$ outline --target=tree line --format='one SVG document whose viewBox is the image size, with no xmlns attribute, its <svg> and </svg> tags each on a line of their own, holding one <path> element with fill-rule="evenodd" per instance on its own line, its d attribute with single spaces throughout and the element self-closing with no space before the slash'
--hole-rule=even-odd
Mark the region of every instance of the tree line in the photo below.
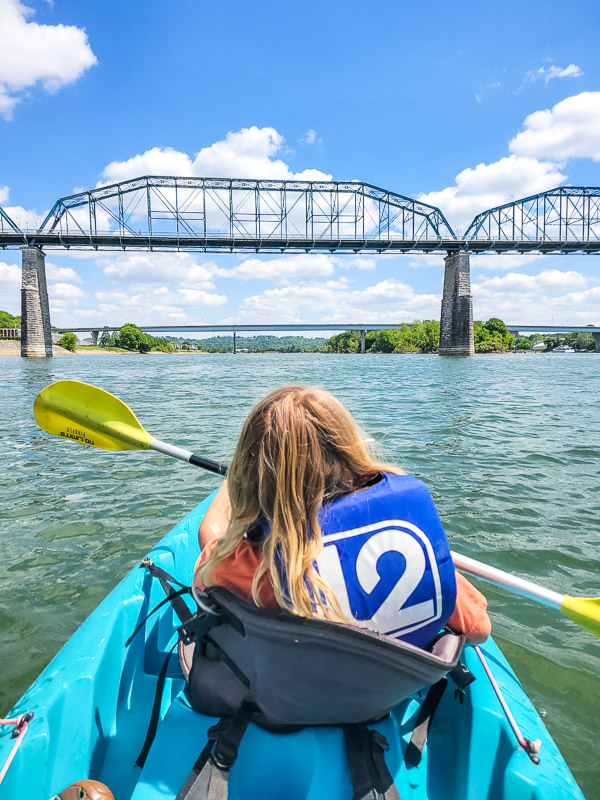
<svg viewBox="0 0 600 800">
<path fill-rule="evenodd" d="M 530 350 L 537 341 L 544 341 L 547 350 L 551 350 L 560 343 L 568 344 L 578 350 L 593 350 L 595 345 L 592 333 L 569 333 L 546 336 L 539 334 L 515 337 L 509 332 L 505 323 L 501 319 L 493 317 L 485 322 L 474 321 L 474 339 L 475 351 L 480 353 L 503 352 L 510 350 Z M 388 330 L 370 331 L 366 333 L 366 351 L 373 353 L 436 353 L 439 347 L 440 323 L 436 320 L 415 321 L 412 325 L 404 324 L 397 328 Z M 330 338 L 325 345 L 325 352 L 334 353 L 360 353 L 360 331 L 346 331 Z"/>
</svg>

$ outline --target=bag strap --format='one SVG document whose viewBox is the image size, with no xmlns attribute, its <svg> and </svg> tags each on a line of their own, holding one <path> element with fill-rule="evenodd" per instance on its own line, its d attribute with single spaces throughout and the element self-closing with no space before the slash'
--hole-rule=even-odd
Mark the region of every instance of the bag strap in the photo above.
<svg viewBox="0 0 600 800">
<path fill-rule="evenodd" d="M 364 723 L 344 726 L 344 737 L 353 787 L 353 800 L 401 800 L 400 795 L 385 761 L 384 752 L 390 748 L 387 740 L 379 731 L 369 729 Z"/>
<path fill-rule="evenodd" d="M 175 800 L 227 800 L 229 771 L 236 759 L 240 743 L 255 709 L 250 703 L 243 703 L 233 718 L 223 718 L 208 731 L 208 741 L 178 794 Z"/>
</svg>

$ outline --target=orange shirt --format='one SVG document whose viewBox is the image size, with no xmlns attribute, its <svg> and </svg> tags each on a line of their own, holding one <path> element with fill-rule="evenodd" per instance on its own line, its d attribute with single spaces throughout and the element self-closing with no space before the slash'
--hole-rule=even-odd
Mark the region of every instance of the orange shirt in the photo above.
<svg viewBox="0 0 600 800">
<path fill-rule="evenodd" d="M 244 538 L 239 544 L 234 553 L 216 566 L 211 575 L 211 581 L 215 584 L 222 586 L 243 599 L 252 602 L 251 588 L 254 575 L 262 559 L 260 544 Z M 478 634 L 486 620 L 487 600 L 462 574 L 456 572 L 457 596 L 454 612 L 446 623 L 453 631 L 470 636 Z M 260 588 L 260 596 L 263 607 L 273 609 L 278 608 L 272 585 L 267 579 Z M 198 563 L 203 562 L 217 541 L 217 536 L 204 547 Z"/>
</svg>

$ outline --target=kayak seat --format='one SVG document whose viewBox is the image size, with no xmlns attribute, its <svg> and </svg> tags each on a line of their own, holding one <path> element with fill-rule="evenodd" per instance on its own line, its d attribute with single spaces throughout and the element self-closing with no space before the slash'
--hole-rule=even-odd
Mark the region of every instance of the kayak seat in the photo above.
<svg viewBox="0 0 600 800">
<path fill-rule="evenodd" d="M 172 584 L 181 585 L 149 561 L 143 564 L 161 582 L 180 620 L 178 650 L 180 665 L 187 684 L 185 693 L 190 709 L 200 712 L 206 743 L 177 795 L 177 800 L 234 800 L 228 782 L 243 737 L 251 722 L 270 732 L 295 734 L 309 727 L 335 726 L 343 737 L 352 783 L 351 797 L 399 800 L 399 795 L 385 758 L 389 740 L 377 730 L 366 727 L 386 718 L 398 705 L 419 690 L 429 687 L 404 757 L 414 765 L 419 763 L 432 719 L 447 682 L 445 675 L 457 668 L 465 637 L 442 631 L 427 650 L 355 626 L 297 616 L 283 610 L 264 610 L 217 586 L 208 588 L 200 599 L 197 613 L 191 614 Z M 166 717 L 159 726 L 160 688 L 169 663 L 167 658 L 159 680 L 149 731 L 137 764 L 144 768 L 158 728 L 164 729 Z M 264 797 L 267 768 L 258 776 L 263 782 L 256 795 Z M 206 717 L 220 718 L 218 724 L 207 726 Z M 256 796 L 245 787 L 244 797 Z"/>
<path fill-rule="evenodd" d="M 252 720 L 265 727 L 278 730 L 289 726 L 340 725 L 374 722 L 384 717 L 401 702 L 418 690 L 437 682 L 458 665 L 465 637 L 447 632 L 436 638 L 429 651 L 367 630 L 348 625 L 294 615 L 282 610 L 266 610 L 246 602 L 222 587 L 214 586 L 205 591 L 204 601 L 209 611 L 202 610 L 180 628 L 179 654 L 182 671 L 187 681 L 191 706 L 202 713 L 220 717 L 233 714 L 243 702 L 255 707 Z"/>
</svg>

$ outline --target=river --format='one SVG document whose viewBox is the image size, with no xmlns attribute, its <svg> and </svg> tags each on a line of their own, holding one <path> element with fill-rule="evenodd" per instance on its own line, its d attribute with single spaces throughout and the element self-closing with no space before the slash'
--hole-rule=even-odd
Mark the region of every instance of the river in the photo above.
<svg viewBox="0 0 600 800">
<path fill-rule="evenodd" d="M 44 386 L 59 379 L 77 379 L 98 385 L 122 398 L 154 436 L 227 463 L 245 414 L 260 397 L 278 385 L 294 382 L 322 385 L 343 400 L 376 443 L 384 457 L 425 480 L 430 486 L 453 549 L 563 592 L 600 595 L 600 358 L 593 354 L 488 355 L 461 360 L 430 355 L 219 354 L 156 356 L 64 356 L 41 360 L 0 357 L 0 505 L 3 523 L 0 533 L 0 664 L 0 714 L 4 714 L 99 601 L 165 532 L 219 483 L 219 479 L 193 467 L 154 453 L 109 453 L 53 439 L 37 428 L 32 411 L 33 399 Z M 494 634 L 558 744 L 588 799 L 599 796 L 598 730 L 600 714 L 600 642 L 557 613 L 480 583 L 488 597 Z"/>
</svg>

